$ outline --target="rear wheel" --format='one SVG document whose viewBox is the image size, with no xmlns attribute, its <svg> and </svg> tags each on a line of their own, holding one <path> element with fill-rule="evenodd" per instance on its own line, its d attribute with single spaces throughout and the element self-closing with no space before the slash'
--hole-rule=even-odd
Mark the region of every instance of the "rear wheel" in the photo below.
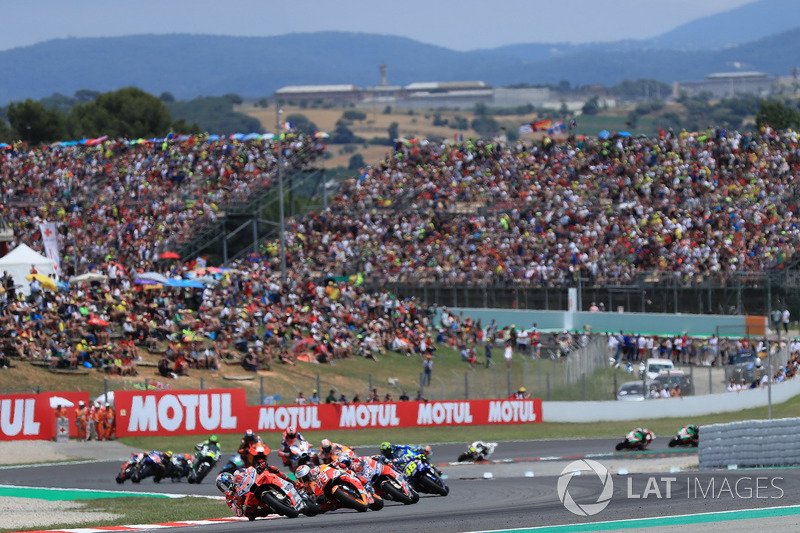
<svg viewBox="0 0 800 533">
<path fill-rule="evenodd" d="M 195 478 L 195 483 L 201 483 L 202 481 L 210 471 L 212 467 L 209 463 L 204 462 L 199 465 Z"/>
<path fill-rule="evenodd" d="M 337 486 L 333 488 L 332 494 L 332 498 L 338 502 L 343 507 L 353 509 L 359 512 L 366 512 L 369 508 L 368 504 L 359 499 L 356 498 L 341 486 Z"/>
<path fill-rule="evenodd" d="M 401 488 L 397 486 L 391 481 L 387 480 L 381 486 L 382 491 L 390 500 L 400 502 L 406 505 L 414 503 L 412 496 L 409 494 L 405 494 Z"/>
<path fill-rule="evenodd" d="M 291 518 L 295 518 L 299 515 L 299 511 L 295 508 L 285 503 L 277 497 L 270 491 L 263 491 L 260 498 L 263 503 L 271 508 L 275 513 Z"/>
</svg>

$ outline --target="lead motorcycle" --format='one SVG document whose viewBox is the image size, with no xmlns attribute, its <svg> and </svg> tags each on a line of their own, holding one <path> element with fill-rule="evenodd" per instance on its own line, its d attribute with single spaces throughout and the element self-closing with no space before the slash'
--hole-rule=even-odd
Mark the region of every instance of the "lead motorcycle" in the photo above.
<svg viewBox="0 0 800 533">
<path fill-rule="evenodd" d="M 669 441 L 669 447 L 681 446 L 692 447 L 697 447 L 699 443 L 699 427 L 693 424 L 681 428 L 676 436 Z"/>
<path fill-rule="evenodd" d="M 199 484 L 216 465 L 219 459 L 220 453 L 219 448 L 204 443 L 195 454 L 187 480 L 190 483 Z"/>
<path fill-rule="evenodd" d="M 493 453 L 497 445 L 495 442 L 484 443 L 483 441 L 475 441 L 469 446 L 467 450 L 458 456 L 458 462 L 478 462 L 487 461 L 489 456 Z"/>
<path fill-rule="evenodd" d="M 145 453 L 133 453 L 126 462 L 121 465 L 120 470 L 115 479 L 118 484 L 122 484 L 126 479 L 131 479 L 138 466 L 144 458 Z"/>
<path fill-rule="evenodd" d="M 169 474 L 171 466 L 171 457 L 169 464 L 165 464 L 164 459 L 161 452 L 155 451 L 146 453 L 135 469 L 131 476 L 131 481 L 138 484 L 141 480 L 152 476 L 156 483 L 160 482 L 162 478 Z"/>
<path fill-rule="evenodd" d="M 267 469 L 258 474 L 254 467 L 248 467 L 242 471 L 242 480 L 237 485 L 237 495 L 246 497 L 250 494 L 263 506 L 267 507 L 275 513 L 290 518 L 296 518 L 301 513 L 307 516 L 314 516 L 320 512 L 319 506 L 304 492 L 298 491 L 292 483 L 279 477 Z M 248 517 L 252 520 L 256 517 Z"/>
<path fill-rule="evenodd" d="M 633 450 L 644 451 L 648 446 L 656 437 L 653 431 L 636 429 L 627 434 L 622 442 L 619 442 L 616 446 L 616 451 L 627 450 Z"/>
<path fill-rule="evenodd" d="M 267 463 L 267 457 L 271 450 L 264 442 L 259 439 L 252 443 L 247 449 L 244 460 L 245 466 L 250 467 L 248 466 L 258 467 L 259 465 Z"/>
</svg>

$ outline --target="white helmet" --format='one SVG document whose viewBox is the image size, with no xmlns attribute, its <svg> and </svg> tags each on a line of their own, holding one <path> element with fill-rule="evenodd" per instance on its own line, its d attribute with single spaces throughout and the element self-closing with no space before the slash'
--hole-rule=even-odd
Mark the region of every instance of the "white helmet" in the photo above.
<svg viewBox="0 0 800 533">
<path fill-rule="evenodd" d="M 307 465 L 300 465 L 295 472 L 295 477 L 303 482 L 307 481 L 311 471 L 310 467 Z"/>
</svg>

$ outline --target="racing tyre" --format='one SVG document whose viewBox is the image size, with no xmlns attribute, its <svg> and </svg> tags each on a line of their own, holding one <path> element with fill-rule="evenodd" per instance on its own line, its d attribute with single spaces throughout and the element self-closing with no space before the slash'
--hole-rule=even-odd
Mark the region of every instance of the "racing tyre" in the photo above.
<svg viewBox="0 0 800 533">
<path fill-rule="evenodd" d="M 263 503 L 271 508 L 275 513 L 291 518 L 295 518 L 299 515 L 299 511 L 293 507 L 288 505 L 281 501 L 269 491 L 263 491 L 260 498 Z"/>
<path fill-rule="evenodd" d="M 438 483 L 432 479 L 426 476 L 421 476 L 418 481 L 420 487 L 423 492 L 445 496 L 449 495 L 449 488 L 442 484 Z"/>
<path fill-rule="evenodd" d="M 320 513 L 320 508 L 318 504 L 306 498 L 304 508 L 302 514 L 310 517 L 315 516 Z"/>
<path fill-rule="evenodd" d="M 466 462 L 471 460 L 471 456 L 468 452 L 464 452 L 458 456 L 458 462 Z"/>
<path fill-rule="evenodd" d="M 378 511 L 382 509 L 384 506 L 384 500 L 378 497 L 374 497 L 373 502 L 368 506 L 370 510 L 374 511 Z"/>
<path fill-rule="evenodd" d="M 617 444 L 615 449 L 617 450 L 615 451 L 621 451 L 625 446 L 626 445 L 622 442 L 621 442 Z"/>
<path fill-rule="evenodd" d="M 408 505 L 414 503 L 413 497 L 409 494 L 405 494 L 402 490 L 391 482 L 387 481 L 382 484 L 382 492 L 386 495 L 388 499 Z"/>
<path fill-rule="evenodd" d="M 368 504 L 356 499 L 346 490 L 339 486 L 338 486 L 333 489 L 332 497 L 343 507 L 353 509 L 359 512 L 365 512 L 369 509 Z"/>
<path fill-rule="evenodd" d="M 410 488 L 409 491 L 410 494 L 412 499 L 412 504 L 418 502 L 420 498 L 419 493 L 414 490 L 415 489 Z"/>
<path fill-rule="evenodd" d="M 198 468 L 195 478 L 194 482 L 198 484 L 202 482 L 202 481 L 210 471 L 212 467 L 209 463 L 203 461 Z"/>
<path fill-rule="evenodd" d="M 672 438 L 668 444 L 668 445 L 670 448 L 675 447 L 679 442 L 677 438 Z"/>
</svg>

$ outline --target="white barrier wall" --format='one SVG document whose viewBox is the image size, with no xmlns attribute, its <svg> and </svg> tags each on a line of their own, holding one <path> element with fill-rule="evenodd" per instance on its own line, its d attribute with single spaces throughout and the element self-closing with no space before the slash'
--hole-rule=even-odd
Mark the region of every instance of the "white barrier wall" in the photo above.
<svg viewBox="0 0 800 533">
<path fill-rule="evenodd" d="M 800 448 L 797 444 L 800 433 L 800 418 L 786 418 L 773 420 L 753 420 L 722 424 L 705 425 L 701 428 L 698 452 L 699 460 L 699 467 L 703 469 L 737 467 L 761 467 L 784 466 L 800 464 Z"/>
<path fill-rule="evenodd" d="M 641 401 L 628 401 L 562 402 L 546 401 L 542 402 L 542 421 L 547 422 L 592 422 L 638 420 L 650 418 L 679 417 L 687 417 L 737 411 L 759 407 L 766 407 L 768 403 L 768 391 L 765 387 L 760 389 L 745 390 L 737 392 L 726 392 L 680 398 L 656 399 Z M 800 379 L 797 378 L 772 386 L 772 403 L 776 404 L 785 402 L 800 393 Z"/>
</svg>

